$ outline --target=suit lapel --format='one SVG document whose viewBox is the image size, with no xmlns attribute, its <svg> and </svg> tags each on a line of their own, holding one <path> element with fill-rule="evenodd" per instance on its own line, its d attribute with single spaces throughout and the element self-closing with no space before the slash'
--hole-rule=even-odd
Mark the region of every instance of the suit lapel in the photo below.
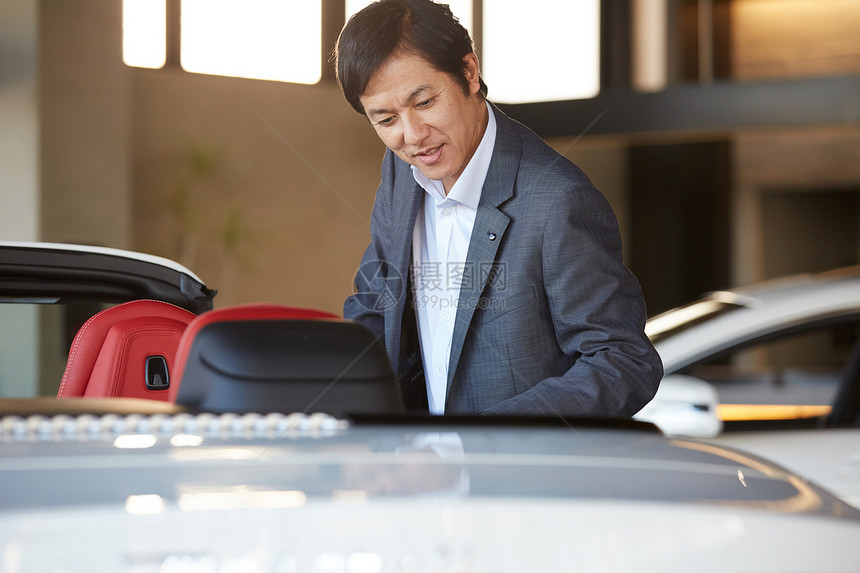
<svg viewBox="0 0 860 573">
<path fill-rule="evenodd" d="M 488 172 L 483 186 L 466 260 L 466 274 L 474 280 L 463 282 L 460 292 L 460 300 L 456 315 L 448 372 L 447 394 L 450 398 L 452 384 L 475 310 L 479 304 L 480 297 L 491 275 L 497 252 L 510 220 L 498 207 L 512 196 L 522 150 L 521 141 L 513 129 L 512 121 L 493 106 L 497 127 L 496 140 Z"/>
</svg>

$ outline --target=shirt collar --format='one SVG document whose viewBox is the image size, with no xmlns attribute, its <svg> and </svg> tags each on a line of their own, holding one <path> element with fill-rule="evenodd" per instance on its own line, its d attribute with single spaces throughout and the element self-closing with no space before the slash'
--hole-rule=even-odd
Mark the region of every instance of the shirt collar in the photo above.
<svg viewBox="0 0 860 573">
<path fill-rule="evenodd" d="M 446 197 L 441 181 L 429 179 L 416 167 L 412 166 L 413 177 L 419 185 L 439 203 L 448 200 L 455 201 L 477 211 L 481 195 L 481 191 L 488 171 L 494 148 L 496 136 L 496 122 L 493 110 L 489 103 L 485 101 L 488 111 L 488 123 L 480 143 L 466 167 Z"/>
</svg>

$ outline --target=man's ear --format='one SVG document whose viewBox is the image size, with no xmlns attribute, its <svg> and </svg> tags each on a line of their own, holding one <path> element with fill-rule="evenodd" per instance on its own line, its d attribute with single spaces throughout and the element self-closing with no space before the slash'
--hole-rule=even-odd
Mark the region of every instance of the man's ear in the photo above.
<svg viewBox="0 0 860 573">
<path fill-rule="evenodd" d="M 472 52 L 463 57 L 464 67 L 464 75 L 468 82 L 470 95 L 474 95 L 480 91 L 480 68 L 477 56 Z"/>
</svg>

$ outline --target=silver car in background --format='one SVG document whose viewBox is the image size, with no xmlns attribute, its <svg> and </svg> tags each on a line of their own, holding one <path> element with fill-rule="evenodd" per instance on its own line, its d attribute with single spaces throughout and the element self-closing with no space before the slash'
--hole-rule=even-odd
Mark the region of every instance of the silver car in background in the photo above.
<svg viewBox="0 0 860 573">
<path fill-rule="evenodd" d="M 655 398 L 635 418 L 655 422 L 666 434 L 706 438 L 762 455 L 833 490 L 852 504 L 860 506 L 860 267 L 851 267 L 824 273 L 793 276 L 728 291 L 714 292 L 700 300 L 649 319 L 646 330 L 664 361 L 665 377 Z"/>
</svg>

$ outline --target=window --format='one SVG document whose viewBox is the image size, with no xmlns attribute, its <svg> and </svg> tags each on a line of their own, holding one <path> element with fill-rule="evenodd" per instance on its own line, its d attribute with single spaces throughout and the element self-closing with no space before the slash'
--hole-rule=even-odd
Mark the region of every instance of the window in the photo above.
<svg viewBox="0 0 860 573">
<path fill-rule="evenodd" d="M 181 16 L 180 63 L 185 70 L 197 73 L 311 84 L 317 83 L 321 76 L 321 0 L 303 0 L 299 2 L 284 2 L 280 0 L 245 0 L 241 3 L 230 0 L 181 0 Z M 159 68 L 165 64 L 166 28 L 166 0 L 123 0 L 123 59 L 129 66 Z"/>
<path fill-rule="evenodd" d="M 123 0 L 123 60 L 126 65 L 137 67 L 152 68 L 160 68 L 164 66 L 166 59 L 166 0 Z"/>
<path fill-rule="evenodd" d="M 587 98 L 597 96 L 600 86 L 600 0 L 580 0 L 562 3 L 555 0 L 530 0 L 526 5 L 518 0 L 493 0 L 484 2 L 482 64 L 484 77 L 489 89 L 489 99 L 502 103 L 517 103 Z"/>
<path fill-rule="evenodd" d="M 525 7 L 515 0 L 483 1 L 481 44 L 482 72 L 489 88 L 489 98 L 500 103 L 515 103 L 586 98 L 596 96 L 600 87 L 600 0 L 580 0 L 564 3 L 548 0 L 533 0 Z M 181 0 L 180 64 L 189 72 L 310 84 L 320 82 L 323 63 L 330 46 L 322 46 L 322 0 L 285 1 L 281 0 Z M 124 0 L 124 61 L 131 66 L 158 68 L 164 66 L 166 37 L 165 0 Z M 472 0 L 448 0 L 449 7 L 474 38 Z M 371 0 L 345 0 L 345 20 L 368 4 Z"/>
<path fill-rule="evenodd" d="M 720 403 L 718 413 L 721 419 L 728 421 L 807 418 L 828 415 L 834 406 L 844 378 L 858 366 L 851 363 L 858 359 L 855 348 L 860 342 L 860 323 L 830 325 L 785 336 L 772 340 L 749 343 L 731 352 L 686 369 L 684 373 L 709 382 L 716 389 Z"/>
<path fill-rule="evenodd" d="M 299 2 L 286 2 L 275 0 L 183 0 L 181 24 L 181 66 L 191 72 L 309 84 L 317 83 L 321 76 L 321 0 L 303 0 Z"/>
</svg>

